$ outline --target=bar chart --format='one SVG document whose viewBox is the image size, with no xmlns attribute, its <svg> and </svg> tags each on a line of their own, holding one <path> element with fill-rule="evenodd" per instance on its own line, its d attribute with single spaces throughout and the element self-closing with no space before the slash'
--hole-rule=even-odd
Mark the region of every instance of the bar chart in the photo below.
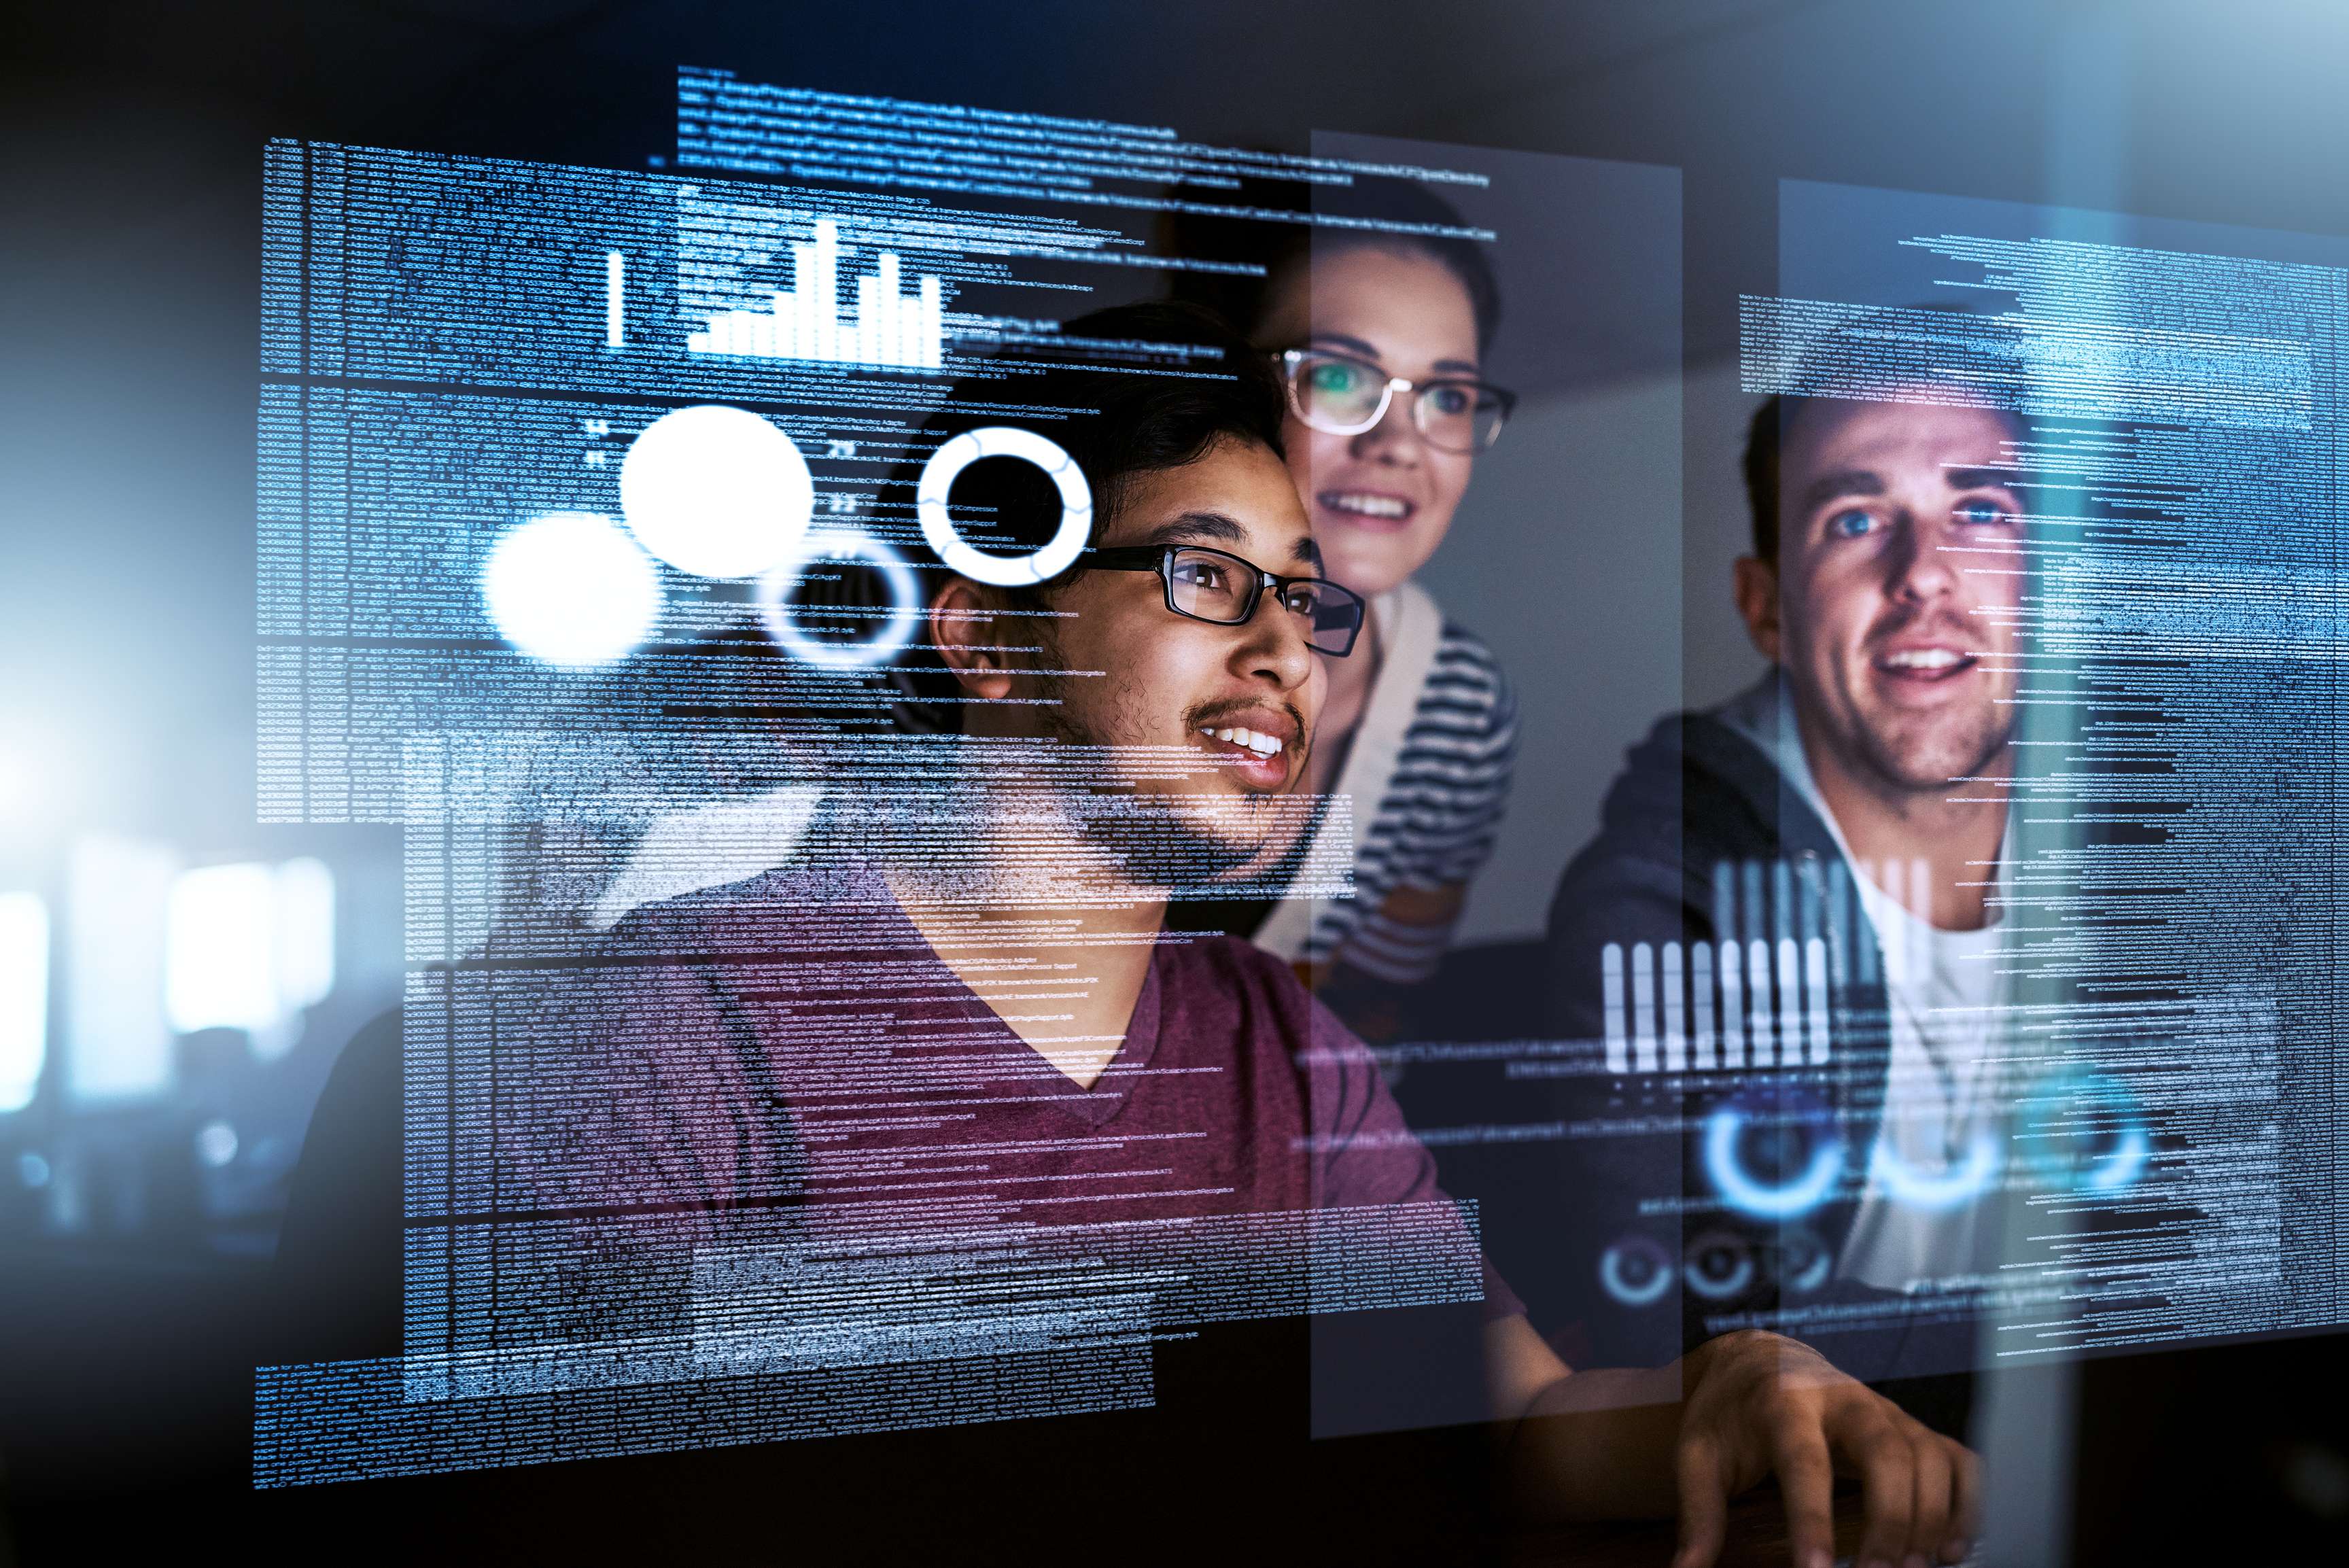
<svg viewBox="0 0 2349 1568">
<path fill-rule="evenodd" d="M 818 219 L 812 242 L 792 244 L 792 288 L 771 292 L 767 309 L 736 309 L 709 313 L 706 329 L 689 334 L 687 346 L 693 353 L 933 371 L 944 365 L 943 289 L 938 276 L 920 273 L 906 291 L 897 253 L 877 251 L 873 273 L 854 278 L 854 312 L 844 318 L 839 313 L 839 284 L 843 247 L 836 220 Z"/>
</svg>

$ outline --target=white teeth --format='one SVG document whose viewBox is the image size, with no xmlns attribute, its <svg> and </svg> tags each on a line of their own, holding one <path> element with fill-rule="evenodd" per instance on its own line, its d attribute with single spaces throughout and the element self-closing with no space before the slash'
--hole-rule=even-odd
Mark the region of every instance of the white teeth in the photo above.
<svg viewBox="0 0 2349 1568">
<path fill-rule="evenodd" d="M 1409 515 L 1411 504 L 1397 497 L 1353 492 L 1330 492 L 1322 496 L 1324 503 L 1335 510 L 1386 519 L 1400 519 Z"/>
<path fill-rule="evenodd" d="M 1895 668 L 1944 669 L 1963 662 L 1964 655 L 1947 649 L 1902 650 L 1889 655 L 1883 662 Z"/>
<path fill-rule="evenodd" d="M 1283 742 L 1277 738 L 1243 727 L 1204 729 L 1200 732 L 1214 739 L 1244 748 L 1265 757 L 1276 755 L 1283 748 Z"/>
</svg>

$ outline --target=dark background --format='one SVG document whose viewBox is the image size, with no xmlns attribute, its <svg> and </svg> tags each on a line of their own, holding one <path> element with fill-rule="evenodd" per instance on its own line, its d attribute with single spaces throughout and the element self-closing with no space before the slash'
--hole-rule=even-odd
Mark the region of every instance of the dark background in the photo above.
<svg viewBox="0 0 2349 1568">
<path fill-rule="evenodd" d="M 1775 290 L 1777 181 L 1792 177 L 2332 234 L 2349 233 L 2349 11 L 2329 1 L 1886 4 L 1879 0 L 1651 0 L 1651 4 L 1323 3 L 750 5 L 394 0 L 200 5 L 91 1 L 13 7 L 0 77 L 0 886 L 47 886 L 67 838 L 94 829 L 154 836 L 211 859 L 323 854 L 342 877 L 345 987 L 259 1095 L 295 1126 L 344 1037 L 395 984 L 398 861 L 391 830 L 259 829 L 253 824 L 253 506 L 260 153 L 265 137 L 292 136 L 639 169 L 671 148 L 673 67 L 689 61 L 825 89 L 1170 125 L 1198 139 L 1302 147 L 1314 128 L 1675 166 L 1682 170 L 1686 683 L 1708 698 L 1738 671 L 1718 634 L 1719 568 L 1740 530 L 1733 483 L 1735 296 Z M 29 1562 L 78 1562 L 219 1550 L 244 1478 L 251 1367 L 265 1350 L 270 1291 L 264 1260 L 139 1233 L 61 1238 L 0 1224 L 0 1542 Z M 2137 1516 L 2171 1545 L 2218 1523 L 2313 1529 L 2349 1511 L 2341 1418 L 2314 1341 L 2105 1365 L 2087 1378 L 2086 1537 Z M 2096 1439 L 2098 1410 L 2126 1399 L 2130 1442 Z M 0 1116 L 0 1155 L 56 1129 Z"/>
</svg>

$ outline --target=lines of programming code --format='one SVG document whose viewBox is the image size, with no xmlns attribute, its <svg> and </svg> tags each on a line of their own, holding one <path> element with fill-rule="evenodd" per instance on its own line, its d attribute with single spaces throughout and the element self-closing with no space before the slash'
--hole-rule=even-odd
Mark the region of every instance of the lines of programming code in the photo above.
<svg viewBox="0 0 2349 1568">
<path fill-rule="evenodd" d="M 2339 409 L 2345 273 L 2334 267 L 2075 242 L 1927 233 L 1908 239 L 1985 297 L 1981 315 L 1776 298 L 1744 301 L 1744 386 L 1755 393 L 2002 408 L 2023 416 L 2008 452 L 2028 513 L 2003 956 L 2013 995 L 1999 1016 L 2012 1157 L 1999 1183 L 2026 1213 L 1992 1293 L 2006 1307 L 1998 1354 L 2015 1357 L 2340 1324 L 2345 1316 L 2335 954 L 2344 913 L 2338 870 L 2343 436 Z M 2069 1151 L 2091 1145 L 2102 1163 L 2080 1167 Z"/>
<path fill-rule="evenodd" d="M 1321 1062 L 1270 1095 L 1231 1061 L 1197 1059 L 1195 996 L 1270 1006 L 1210 949 L 1174 938 L 1135 1012 L 1155 1030 L 1081 1086 L 1060 1064 L 1112 1043 L 1057 1031 L 1100 976 L 1030 954 L 1149 940 L 1078 937 L 1085 912 L 1131 903 L 1139 885 L 1174 901 L 1350 896 L 1354 803 L 1341 796 L 1178 797 L 1219 764 L 1198 747 L 992 740 L 951 733 L 954 697 L 900 678 L 899 655 L 934 653 L 923 614 L 944 552 L 922 499 L 953 445 L 929 423 L 942 403 L 1044 438 L 1025 449 L 1081 535 L 1093 504 L 1049 438 L 1063 409 L 1029 401 L 1003 347 L 1145 377 L 1221 377 L 1220 349 L 1063 335 L 1057 323 L 1175 270 L 1262 274 L 1248 260 L 1174 253 L 1148 226 L 1174 207 L 1288 226 L 1314 222 L 1312 194 L 1369 173 L 1456 184 L 1475 176 L 1196 148 L 1159 132 L 995 116 L 868 105 L 688 73 L 680 94 L 680 176 L 278 140 L 265 156 L 257 553 L 260 815 L 265 821 L 398 823 L 405 832 L 403 1357 L 264 1370 L 257 1387 L 255 1482 L 278 1485 L 1151 1405 L 1153 1339 L 1244 1319 L 1483 1301 L 1475 1207 L 1414 1196 L 1382 1129 L 1359 1129 L 1365 1057 Z M 956 502 L 946 530 L 972 556 L 1031 554 L 987 506 Z M 1000 655 L 1039 655 L 1056 611 L 1015 605 L 999 614 Z M 1221 191 L 1241 177 L 1273 181 L 1296 199 L 1195 204 L 1143 190 Z M 972 173 L 1018 145 L 1017 176 Z"/>
</svg>

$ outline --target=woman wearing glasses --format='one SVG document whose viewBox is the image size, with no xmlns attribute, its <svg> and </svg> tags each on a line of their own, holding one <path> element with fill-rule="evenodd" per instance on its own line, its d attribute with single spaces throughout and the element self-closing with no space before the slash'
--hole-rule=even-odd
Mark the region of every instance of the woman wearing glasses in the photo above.
<svg viewBox="0 0 2349 1568">
<path fill-rule="evenodd" d="M 1288 458 L 1331 577 L 1372 601 L 1368 624 L 1351 657 L 1330 661 L 1328 694 L 1304 789 L 1352 799 L 1356 896 L 1351 900 L 1288 900 L 1263 914 L 1255 941 L 1295 963 L 1351 1023 L 1371 1036 L 1392 1027 L 1395 987 L 1427 979 L 1438 967 L 1473 878 L 1489 854 L 1508 792 L 1516 731 L 1509 685 L 1482 641 L 1444 614 L 1413 578 L 1445 539 L 1479 455 L 1496 438 L 1514 399 L 1481 371 L 1500 311 L 1492 269 L 1457 212 L 1419 186 L 1381 182 L 1345 193 L 1342 225 L 1189 227 L 1174 237 L 1190 254 L 1261 262 L 1262 285 L 1236 287 L 1228 276 L 1186 273 L 1177 291 L 1221 311 L 1261 350 L 1277 356 L 1288 392 Z M 1320 830 L 1342 833 L 1344 818 L 1331 816 Z"/>
</svg>

